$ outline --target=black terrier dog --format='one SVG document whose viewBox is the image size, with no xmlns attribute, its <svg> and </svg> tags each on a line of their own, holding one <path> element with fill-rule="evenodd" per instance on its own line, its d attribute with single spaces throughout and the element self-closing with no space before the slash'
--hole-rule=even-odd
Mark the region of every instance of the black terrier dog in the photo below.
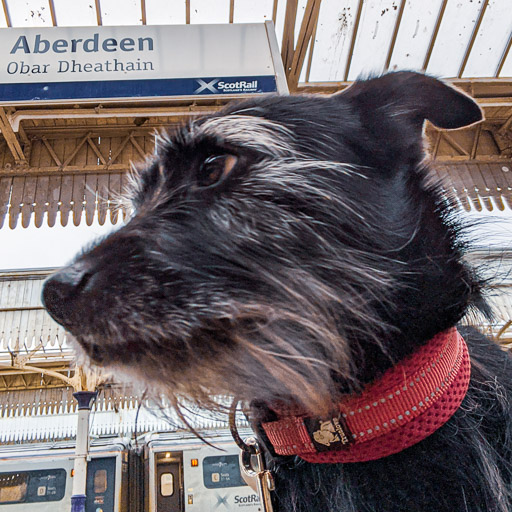
<svg viewBox="0 0 512 512">
<path fill-rule="evenodd" d="M 464 250 L 449 199 L 432 180 L 424 155 L 422 133 L 424 120 L 449 130 L 481 121 L 481 110 L 469 97 L 435 79 L 411 72 L 399 72 L 357 82 L 342 93 L 327 97 L 266 97 L 231 105 L 218 114 L 194 121 L 162 139 L 158 157 L 136 176 L 129 197 L 134 213 L 126 225 L 76 258 L 75 262 L 49 279 L 42 294 L 49 313 L 74 335 L 89 360 L 151 383 L 156 395 L 163 392 L 178 408 L 183 400 L 214 410 L 220 407 L 214 396 L 231 395 L 249 404 L 253 425 L 265 447 L 276 484 L 274 507 L 279 512 L 512 511 L 512 365 L 509 356 L 474 330 L 457 331 L 454 326 L 471 307 L 487 312 L 482 282 L 462 258 Z"/>
</svg>

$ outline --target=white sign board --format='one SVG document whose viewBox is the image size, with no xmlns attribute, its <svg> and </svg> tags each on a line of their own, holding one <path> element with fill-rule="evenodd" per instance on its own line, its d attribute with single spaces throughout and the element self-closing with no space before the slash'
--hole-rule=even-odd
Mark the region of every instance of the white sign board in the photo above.
<svg viewBox="0 0 512 512">
<path fill-rule="evenodd" d="M 233 96 L 274 92 L 287 93 L 286 83 L 272 23 L 259 24 L 136 26 L 61 27 L 43 28 L 12 28 L 0 30 L 0 104 L 17 104 L 37 101 L 52 102 L 166 98 L 174 97 Z"/>
</svg>

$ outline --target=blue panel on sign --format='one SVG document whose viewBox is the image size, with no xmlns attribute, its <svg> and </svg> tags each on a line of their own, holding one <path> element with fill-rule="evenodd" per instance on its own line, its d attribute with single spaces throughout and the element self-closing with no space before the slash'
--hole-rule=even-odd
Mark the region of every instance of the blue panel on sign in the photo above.
<svg viewBox="0 0 512 512">
<path fill-rule="evenodd" d="M 236 95 L 277 92 L 275 76 L 252 76 L 250 77 L 225 77 L 160 79 L 75 82 L 32 83 L 0 84 L 0 101 L 6 102 L 48 100 L 68 100 L 115 98 L 136 98 L 168 96 L 217 95 Z"/>
</svg>

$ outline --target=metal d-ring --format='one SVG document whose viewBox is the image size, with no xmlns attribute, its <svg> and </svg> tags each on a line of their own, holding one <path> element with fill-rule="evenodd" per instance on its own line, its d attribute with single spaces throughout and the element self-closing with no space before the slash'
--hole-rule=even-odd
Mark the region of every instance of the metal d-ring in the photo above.
<svg viewBox="0 0 512 512">
<path fill-rule="evenodd" d="M 252 454 L 246 450 L 241 450 L 239 459 L 242 476 L 245 481 L 254 491 L 258 493 L 261 501 L 263 512 L 273 512 L 272 504 L 270 492 L 274 490 L 274 480 L 270 471 L 265 468 L 265 463 L 264 458 L 257 441 L 254 437 L 250 437 L 245 440 L 244 444 L 254 449 L 256 453 Z"/>
<path fill-rule="evenodd" d="M 240 449 L 239 459 L 242 476 L 245 482 L 259 495 L 263 512 L 273 512 L 270 492 L 274 490 L 274 481 L 271 472 L 265 468 L 265 463 L 263 455 L 257 440 L 253 436 L 243 440 L 239 434 L 236 424 L 236 412 L 239 401 L 235 398 L 232 403 L 229 414 L 229 424 L 231 433 L 234 440 Z"/>
</svg>

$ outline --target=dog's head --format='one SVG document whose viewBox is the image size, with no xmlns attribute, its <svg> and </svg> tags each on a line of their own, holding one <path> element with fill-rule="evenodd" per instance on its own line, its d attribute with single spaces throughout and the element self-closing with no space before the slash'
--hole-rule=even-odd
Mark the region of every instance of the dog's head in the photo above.
<svg viewBox="0 0 512 512">
<path fill-rule="evenodd" d="M 452 129 L 480 121 L 481 111 L 470 98 L 435 79 L 411 72 L 399 72 L 356 83 L 342 93 L 327 97 L 269 97 L 232 105 L 219 114 L 193 121 L 161 139 L 158 156 L 135 176 L 128 198 L 134 211 L 127 224 L 97 244 L 47 281 L 42 298 L 50 314 L 71 332 L 93 363 L 104 365 L 150 382 L 173 399 L 183 396 L 209 406 L 210 395 L 233 394 L 245 399 L 297 401 L 314 413 L 325 413 L 337 396 L 369 380 L 432 335 L 456 323 L 478 291 L 468 270 L 462 265 L 454 231 L 446 217 L 446 202 L 425 179 L 422 131 L 425 118 L 440 127 Z"/>
</svg>

